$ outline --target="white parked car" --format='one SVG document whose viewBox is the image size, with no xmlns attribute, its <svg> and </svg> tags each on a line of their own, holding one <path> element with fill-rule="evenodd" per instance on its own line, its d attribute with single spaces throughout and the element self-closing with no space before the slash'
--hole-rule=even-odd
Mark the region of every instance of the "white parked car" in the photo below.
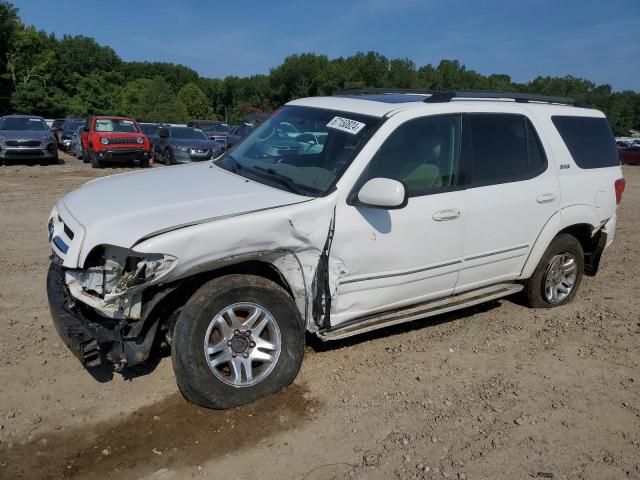
<svg viewBox="0 0 640 480">
<path fill-rule="evenodd" d="M 208 407 L 228 408 L 274 393 L 294 380 L 302 362 L 306 331 L 327 341 L 472 305 L 520 292 L 531 307 L 556 307 L 573 300 L 584 273 L 595 275 L 604 249 L 613 241 L 617 209 L 624 187 L 615 141 L 605 115 L 567 99 L 507 93 L 469 92 L 412 93 L 375 91 L 348 91 L 336 96 L 293 100 L 250 133 L 239 145 L 214 162 L 119 175 L 94 180 L 65 196 L 54 208 L 47 227 L 54 258 L 48 276 L 49 299 L 56 330 L 87 368 L 109 365 L 121 370 L 144 362 L 155 349 L 170 346 L 179 389 L 189 401 Z M 293 125 L 299 132 L 325 136 L 316 153 L 264 149 L 264 144 L 289 145 L 292 141 L 279 125 Z"/>
</svg>

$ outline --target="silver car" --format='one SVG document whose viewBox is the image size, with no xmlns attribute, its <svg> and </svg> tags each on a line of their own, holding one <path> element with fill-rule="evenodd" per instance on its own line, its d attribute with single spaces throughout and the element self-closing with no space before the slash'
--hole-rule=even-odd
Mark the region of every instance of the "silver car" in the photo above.
<svg viewBox="0 0 640 480">
<path fill-rule="evenodd" d="M 43 118 L 38 116 L 22 115 L 9 115 L 0 117 L 0 162 L 11 160 L 26 160 L 49 164 L 58 164 L 58 153 L 56 139 Z"/>
</svg>

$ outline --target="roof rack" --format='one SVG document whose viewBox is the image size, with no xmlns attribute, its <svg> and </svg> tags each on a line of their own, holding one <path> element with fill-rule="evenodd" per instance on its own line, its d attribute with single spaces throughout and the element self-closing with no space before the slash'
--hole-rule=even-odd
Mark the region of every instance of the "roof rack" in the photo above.
<svg viewBox="0 0 640 480">
<path fill-rule="evenodd" d="M 554 96 L 548 96 L 533 94 L 514 92 L 479 90 L 447 90 L 441 91 L 410 89 L 382 88 L 355 88 L 343 90 L 334 95 L 340 96 L 351 95 L 370 95 L 393 94 L 424 95 L 428 97 L 424 99 L 424 103 L 445 103 L 455 99 L 484 100 L 510 100 L 519 103 L 530 103 L 528 102 L 569 105 L 584 108 L 589 107 L 585 102 L 568 97 Z"/>
<path fill-rule="evenodd" d="M 357 88 L 347 89 L 339 92 L 335 94 L 336 96 L 351 95 L 391 94 L 406 94 L 429 95 L 433 94 L 435 92 L 428 90 L 410 89 L 388 88 L 376 88 L 372 87 L 370 88 L 364 87 L 366 88 Z"/>
<path fill-rule="evenodd" d="M 538 103 L 561 104 L 584 108 L 587 107 L 587 103 L 569 97 L 553 96 L 548 96 L 533 94 L 513 92 L 487 91 L 485 90 L 454 90 L 450 91 L 436 91 L 423 101 L 426 103 L 444 103 L 449 102 L 454 99 L 508 100 L 512 100 L 518 103 L 527 103 L 531 102 Z"/>
</svg>

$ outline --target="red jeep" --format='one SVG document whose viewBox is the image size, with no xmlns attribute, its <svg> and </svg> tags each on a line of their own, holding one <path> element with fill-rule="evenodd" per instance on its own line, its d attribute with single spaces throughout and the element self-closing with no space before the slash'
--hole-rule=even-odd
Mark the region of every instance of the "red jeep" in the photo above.
<svg viewBox="0 0 640 480">
<path fill-rule="evenodd" d="M 125 161 L 131 164 L 134 160 L 138 160 L 142 168 L 149 167 L 151 143 L 142 132 L 137 122 L 131 118 L 106 116 L 94 116 L 87 119 L 81 136 L 83 161 L 87 163 L 91 162 L 93 168 L 99 168 L 109 161 Z"/>
</svg>

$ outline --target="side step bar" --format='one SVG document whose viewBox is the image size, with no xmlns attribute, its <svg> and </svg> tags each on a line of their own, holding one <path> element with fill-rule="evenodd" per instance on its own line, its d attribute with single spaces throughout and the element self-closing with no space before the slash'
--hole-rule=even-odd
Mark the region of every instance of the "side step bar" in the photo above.
<svg viewBox="0 0 640 480">
<path fill-rule="evenodd" d="M 336 340 L 382 328 L 464 308 L 517 293 L 524 289 L 523 285 L 515 283 L 503 283 L 457 294 L 446 298 L 433 300 L 420 304 L 351 320 L 332 329 L 321 331 L 318 336 L 323 340 Z"/>
</svg>

